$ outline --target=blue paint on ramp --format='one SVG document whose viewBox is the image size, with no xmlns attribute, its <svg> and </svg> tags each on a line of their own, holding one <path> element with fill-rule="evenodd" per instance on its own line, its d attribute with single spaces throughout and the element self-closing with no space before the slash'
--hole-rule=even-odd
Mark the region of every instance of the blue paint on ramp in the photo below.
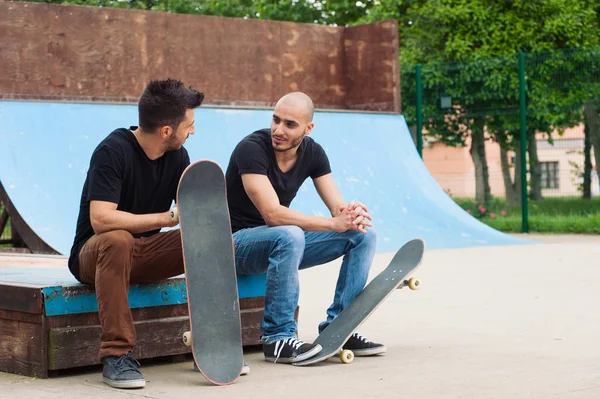
<svg viewBox="0 0 600 399">
<path fill-rule="evenodd" d="M 428 249 L 490 245 L 506 245 L 528 243 L 490 228 L 464 212 L 438 185 L 419 158 L 402 115 L 335 112 L 316 112 L 312 137 L 323 146 L 330 157 L 334 178 L 346 200 L 357 199 L 368 205 L 378 234 L 378 252 L 395 251 L 405 242 L 415 237 L 424 238 Z M 45 242 L 62 254 L 68 254 L 73 240 L 81 191 L 92 152 L 99 142 L 115 128 L 137 124 L 137 105 L 121 105 L 7 101 L 0 101 L 0 180 L 20 215 Z M 196 134 L 188 139 L 186 144 L 191 160 L 206 158 L 216 160 L 225 170 L 231 152 L 240 139 L 254 130 L 269 126 L 272 111 L 266 110 L 201 108 L 196 110 Z M 292 204 L 292 208 L 313 215 L 328 215 L 311 182 L 307 181 Z"/>
</svg>

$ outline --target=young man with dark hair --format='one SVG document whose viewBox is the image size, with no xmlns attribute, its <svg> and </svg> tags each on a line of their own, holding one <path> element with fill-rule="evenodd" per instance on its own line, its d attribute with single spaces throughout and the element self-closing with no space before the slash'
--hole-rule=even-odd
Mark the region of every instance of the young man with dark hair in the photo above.
<svg viewBox="0 0 600 399">
<path fill-rule="evenodd" d="M 99 356 L 102 361 L 104 382 L 116 388 L 139 388 L 145 386 L 145 380 L 138 369 L 139 363 L 130 355 L 137 339 L 128 299 L 129 284 L 155 282 L 184 273 L 181 242 L 179 229 L 160 233 L 160 229 L 177 225 L 170 217 L 170 207 L 176 196 L 176 191 L 181 174 L 190 163 L 187 151 L 183 146 L 189 135 L 194 134 L 194 109 L 200 106 L 205 94 L 185 86 L 181 81 L 170 79 L 150 81 L 138 102 L 139 126 L 115 129 L 93 151 L 82 193 L 75 237 L 68 264 L 71 272 L 79 281 L 95 286 L 102 329 Z"/>
<path fill-rule="evenodd" d="M 298 302 L 299 292 L 298 270 L 322 264 L 344 256 L 332 303 L 327 312 L 327 318 L 319 326 L 319 333 L 364 289 L 376 247 L 376 238 L 366 206 L 356 201 L 345 203 L 332 177 L 328 158 L 323 148 L 308 136 L 314 127 L 312 120 L 314 111 L 312 100 L 305 93 L 295 92 L 280 98 L 274 110 L 270 128 L 257 131 L 245 137 L 233 151 L 226 173 L 229 208 L 236 251 L 236 268 L 239 275 L 267 273 L 264 317 L 261 327 L 264 356 L 267 361 L 286 363 L 292 363 L 314 356 L 322 349 L 319 345 L 304 343 L 296 338 L 297 330 L 294 314 Z M 312 180 L 318 193 L 330 211 L 332 217 L 310 216 L 288 208 L 299 188 L 309 176 Z M 386 348 L 355 332 L 343 348 L 353 350 L 357 357 L 384 353 Z"/>
</svg>

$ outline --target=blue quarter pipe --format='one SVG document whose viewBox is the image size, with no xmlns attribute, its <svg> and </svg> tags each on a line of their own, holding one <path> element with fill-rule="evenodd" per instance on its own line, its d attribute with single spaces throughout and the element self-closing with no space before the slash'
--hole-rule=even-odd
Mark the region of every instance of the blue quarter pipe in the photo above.
<svg viewBox="0 0 600 399">
<path fill-rule="evenodd" d="M 335 112 L 316 112 L 312 137 L 324 147 L 330 158 L 334 178 L 346 200 L 357 199 L 368 205 L 378 233 L 378 252 L 396 251 L 404 242 L 415 237 L 424 238 L 428 249 L 491 245 L 509 245 L 527 242 L 494 230 L 467 214 L 448 197 L 429 173 L 417 153 L 404 119 L 401 115 Z M 5 101 L 0 101 L 0 181 L 14 208 L 22 219 L 40 239 L 59 253 L 68 254 L 73 240 L 82 185 L 85 179 L 91 153 L 99 142 L 114 129 L 137 124 L 137 105 L 123 105 Z M 231 152 L 239 140 L 253 130 L 270 126 L 271 110 L 200 108 L 196 110 L 196 134 L 188 139 L 186 144 L 191 160 L 206 158 L 216 160 L 225 170 Z M 327 209 L 320 200 L 311 182 L 307 180 L 291 207 L 311 215 L 328 215 Z"/>
</svg>

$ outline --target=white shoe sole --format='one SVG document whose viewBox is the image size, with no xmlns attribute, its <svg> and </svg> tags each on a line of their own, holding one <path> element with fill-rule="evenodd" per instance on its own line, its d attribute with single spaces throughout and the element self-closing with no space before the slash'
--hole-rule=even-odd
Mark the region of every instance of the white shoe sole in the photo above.
<svg viewBox="0 0 600 399">
<path fill-rule="evenodd" d="M 246 364 L 244 364 L 242 368 L 240 376 L 241 375 L 246 375 L 250 373 L 250 369 L 248 365 Z"/>
<path fill-rule="evenodd" d="M 145 379 L 137 380 L 117 381 L 111 380 L 105 377 L 103 377 L 104 382 L 108 385 L 115 388 L 124 389 L 137 389 L 145 387 Z"/>
<path fill-rule="evenodd" d="M 387 348 L 384 346 L 380 346 L 382 347 L 377 347 L 373 348 L 358 350 L 352 350 L 353 354 L 354 353 L 355 357 L 361 357 L 378 355 L 383 354 L 387 352 Z"/>
<path fill-rule="evenodd" d="M 289 364 L 299 362 L 305 360 L 314 356 L 319 353 L 322 349 L 322 345 L 316 345 L 315 347 L 308 351 L 294 358 L 285 358 L 265 357 L 265 360 L 269 362 Z"/>
</svg>

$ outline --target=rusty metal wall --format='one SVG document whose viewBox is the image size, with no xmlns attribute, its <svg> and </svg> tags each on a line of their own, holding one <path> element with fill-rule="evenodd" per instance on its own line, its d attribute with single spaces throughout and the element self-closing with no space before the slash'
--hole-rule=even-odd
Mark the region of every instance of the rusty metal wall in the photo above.
<svg viewBox="0 0 600 399">
<path fill-rule="evenodd" d="M 207 104 L 234 106 L 272 106 L 281 95 L 299 89 L 310 95 L 318 108 L 346 109 L 400 112 L 397 22 L 389 21 L 349 28 L 283 22 L 202 16 L 54 4 L 0 2 L 0 98 L 106 102 L 135 102 L 149 79 L 174 77 L 206 93 Z"/>
</svg>

